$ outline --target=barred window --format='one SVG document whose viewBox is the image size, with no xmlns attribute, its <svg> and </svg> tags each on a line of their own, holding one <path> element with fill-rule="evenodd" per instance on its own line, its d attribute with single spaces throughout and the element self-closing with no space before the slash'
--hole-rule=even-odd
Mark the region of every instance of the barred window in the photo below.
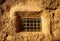
<svg viewBox="0 0 60 41">
<path fill-rule="evenodd" d="M 24 31 L 29 32 L 30 31 L 31 32 L 40 31 L 41 27 L 41 18 L 22 18 L 23 28 L 24 26 Z"/>
<path fill-rule="evenodd" d="M 16 17 L 16 32 L 24 31 L 23 32 L 40 32 L 41 31 L 41 17 L 40 16 L 39 17 L 34 17 L 36 14 L 35 13 L 39 13 L 39 12 L 16 12 L 16 15 L 17 17 Z M 32 16 L 33 16 L 33 17 L 30 17 L 31 16 L 30 14 L 33 14 Z M 28 17 L 26 15 L 29 14 Z M 22 15 L 21 15 L 22 14 Z M 35 14 L 35 15 L 34 14 Z M 29 16 L 30 15 L 30 16 Z"/>
</svg>

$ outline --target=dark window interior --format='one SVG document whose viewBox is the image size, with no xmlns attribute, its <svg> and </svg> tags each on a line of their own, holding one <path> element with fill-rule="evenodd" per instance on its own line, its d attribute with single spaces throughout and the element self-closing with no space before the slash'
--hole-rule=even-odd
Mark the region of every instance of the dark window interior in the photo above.
<svg viewBox="0 0 60 41">
<path fill-rule="evenodd" d="M 41 27 L 41 18 L 24 18 L 20 19 L 20 23 L 19 21 L 20 24 L 18 25 L 21 30 L 26 32 L 33 32 L 40 31 Z M 21 28 L 22 28 L 23 29 L 21 29 Z"/>
</svg>

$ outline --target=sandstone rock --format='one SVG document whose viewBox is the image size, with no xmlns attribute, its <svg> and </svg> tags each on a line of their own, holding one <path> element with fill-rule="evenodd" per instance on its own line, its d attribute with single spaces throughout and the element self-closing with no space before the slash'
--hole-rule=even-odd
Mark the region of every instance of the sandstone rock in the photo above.
<svg viewBox="0 0 60 41">
<path fill-rule="evenodd" d="M 0 0 L 0 4 L 2 4 L 7 0 Z"/>
<path fill-rule="evenodd" d="M 60 29 L 57 29 L 57 30 L 53 32 L 55 39 L 56 40 L 60 40 Z"/>
<path fill-rule="evenodd" d="M 53 35 L 54 35 L 55 40 L 60 40 L 60 32 L 59 32 L 60 31 L 60 8 L 57 7 L 60 5 L 60 0 L 6 0 L 6 2 L 2 0 L 0 0 L 0 28 L 3 27 L 2 29 L 0 29 L 0 41 L 52 41 L 52 36 L 48 34 L 50 34 L 50 30 L 52 31 L 50 28 L 50 18 L 51 16 L 50 16 L 50 12 L 54 11 L 54 13 L 55 15 L 53 15 L 54 16 L 54 19 L 53 20 L 54 20 L 54 25 L 52 23 L 53 27 L 52 28 L 54 28 Z M 27 32 L 24 33 L 24 32 L 22 32 L 23 34 L 21 34 L 21 32 L 19 32 L 19 35 L 17 35 L 18 33 L 15 33 L 15 31 L 16 29 L 15 29 L 15 24 L 14 24 L 15 23 L 15 19 L 13 19 L 13 18 L 15 18 L 14 13 L 15 11 L 42 11 L 42 13 L 40 13 L 42 15 L 43 18 L 43 20 L 44 21 L 42 25 L 43 25 L 43 29 L 42 29 L 44 33 L 43 33 L 43 35 L 37 33 L 34 33 L 32 32 L 33 34 L 32 34 L 29 32 L 29 34 Z M 3 4 L 5 2 L 5 4 Z M 2 3 L 3 5 L 1 5 Z M 3 13 L 5 14 L 3 15 Z M 3 18 L 1 19 L 1 17 Z M 2 22 L 4 23 L 2 24 Z M 44 20 L 47 19 L 47 20 Z M 45 37 L 44 37 L 45 34 Z M 51 11 L 49 12 L 49 11 Z M 8 13 L 6 14 L 6 13 Z M 32 16 L 32 14 L 31 15 Z M 10 18 L 10 17 L 12 17 Z M 7 32 L 9 32 L 7 33 Z M 27 33 L 25 34 L 25 33 Z M 2 7 L 3 7 L 3 8 Z M 3 9 L 4 8 L 4 9 Z M 48 10 L 49 10 L 49 11 Z M 37 15 L 37 14 L 36 14 Z M 2 16 L 3 15 L 3 16 Z M 11 16 L 10 15 L 11 15 Z M 12 18 L 12 19 L 11 19 Z M 1 24 L 2 24 L 2 25 Z M 44 25 L 43 25 L 44 24 Z M 4 32 L 3 31 L 4 31 Z"/>
<path fill-rule="evenodd" d="M 4 12 L 4 10 L 1 6 L 0 8 L 0 14 L 3 14 Z"/>
<path fill-rule="evenodd" d="M 42 0 L 42 3 L 43 7 L 49 10 L 56 10 L 57 8 L 60 3 L 58 1 L 60 0 L 56 1 L 58 0 Z"/>
<path fill-rule="evenodd" d="M 0 32 L 0 40 L 3 41 L 5 40 L 8 35 L 7 32 L 2 32 L 4 31 Z"/>
<path fill-rule="evenodd" d="M 45 35 L 49 35 L 50 33 L 50 14 L 48 10 L 44 10 L 42 14 L 41 13 L 42 25 L 42 31 Z"/>
<path fill-rule="evenodd" d="M 10 34 L 7 38 L 7 41 L 14 41 L 15 39 L 15 37 L 11 35 Z"/>
<path fill-rule="evenodd" d="M 52 36 L 50 35 L 45 36 L 42 40 L 43 41 L 52 41 Z"/>
<path fill-rule="evenodd" d="M 55 32 L 56 29 L 60 29 L 60 25 L 59 27 L 60 23 L 60 8 L 59 8 L 55 10 L 54 15 L 55 13 L 53 21 L 54 23 L 53 24 L 53 28 Z"/>
</svg>

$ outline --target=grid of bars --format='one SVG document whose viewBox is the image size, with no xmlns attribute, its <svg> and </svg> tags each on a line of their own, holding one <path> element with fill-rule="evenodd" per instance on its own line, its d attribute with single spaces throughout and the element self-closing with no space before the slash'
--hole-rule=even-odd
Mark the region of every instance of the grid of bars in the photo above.
<svg viewBox="0 0 60 41">
<path fill-rule="evenodd" d="M 33 32 L 40 31 L 41 27 L 41 18 L 22 18 L 23 25 L 25 33 L 26 32 Z"/>
</svg>

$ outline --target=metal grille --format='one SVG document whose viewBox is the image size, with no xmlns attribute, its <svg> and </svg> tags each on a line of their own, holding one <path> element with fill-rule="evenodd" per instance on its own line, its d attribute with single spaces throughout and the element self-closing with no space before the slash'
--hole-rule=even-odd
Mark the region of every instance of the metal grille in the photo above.
<svg viewBox="0 0 60 41">
<path fill-rule="evenodd" d="M 24 26 L 24 31 L 29 32 L 31 32 L 40 31 L 41 27 L 41 18 L 22 18 L 23 28 Z"/>
</svg>

